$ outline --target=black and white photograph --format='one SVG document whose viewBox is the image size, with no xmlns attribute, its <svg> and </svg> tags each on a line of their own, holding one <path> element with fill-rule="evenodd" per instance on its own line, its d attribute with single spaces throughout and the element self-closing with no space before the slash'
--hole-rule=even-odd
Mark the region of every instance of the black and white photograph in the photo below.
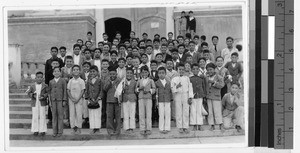
<svg viewBox="0 0 300 153">
<path fill-rule="evenodd" d="M 231 146 L 246 147 L 248 139 L 248 96 L 249 88 L 248 11 L 247 2 L 243 0 L 231 2 L 213 2 L 207 1 L 188 4 L 134 5 L 102 5 L 58 7 L 54 6 L 42 7 L 8 7 L 5 12 L 7 36 L 3 38 L 8 44 L 7 56 L 8 66 L 8 92 L 9 98 L 6 102 L 5 123 L 7 141 L 6 146 L 10 150 L 37 149 L 48 150 L 67 147 L 80 150 L 87 146 L 100 147 L 131 147 L 135 146 L 158 147 L 177 147 L 182 145 L 201 147 L 226 147 Z"/>
</svg>

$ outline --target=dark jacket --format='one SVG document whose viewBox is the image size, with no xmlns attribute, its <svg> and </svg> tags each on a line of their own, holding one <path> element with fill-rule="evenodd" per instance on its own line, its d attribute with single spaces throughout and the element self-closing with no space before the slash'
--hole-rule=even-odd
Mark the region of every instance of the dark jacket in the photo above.
<svg viewBox="0 0 300 153">
<path fill-rule="evenodd" d="M 53 103 L 54 99 L 56 101 L 67 101 L 67 85 L 66 81 L 62 78 L 59 78 L 58 82 L 56 82 L 53 78 L 49 83 L 49 90 L 50 98 Z"/>
<path fill-rule="evenodd" d="M 206 78 L 207 84 L 207 94 L 206 98 L 214 100 L 220 100 L 221 102 L 221 88 L 223 88 L 225 84 L 224 83 L 223 77 L 220 77 L 222 76 L 216 74 L 215 78 L 214 79 L 215 83 L 209 84 L 208 82 L 208 78 Z"/>
<path fill-rule="evenodd" d="M 126 101 L 135 102 L 137 101 L 137 96 L 135 92 L 136 83 L 138 83 L 133 79 L 131 79 L 130 83 L 128 86 L 127 81 L 126 79 L 123 85 L 124 89 L 123 87 L 122 100 L 122 102 L 128 102 Z"/>
<path fill-rule="evenodd" d="M 198 76 L 194 76 L 190 77 L 190 82 L 192 83 L 194 96 L 195 99 L 202 98 L 206 96 L 206 80 L 204 78 L 200 77 L 197 75 Z"/>
<path fill-rule="evenodd" d="M 164 87 L 160 79 L 159 80 L 155 82 L 157 94 L 158 96 L 158 102 L 171 102 L 172 96 L 171 84 L 170 81 L 166 80 L 166 83 Z"/>
<path fill-rule="evenodd" d="M 86 82 L 86 87 L 85 98 L 87 99 L 91 99 L 98 100 L 96 99 L 100 98 L 102 99 L 103 97 L 103 93 L 101 80 L 98 77 L 93 85 L 93 83 L 92 83 L 91 79 L 88 79 L 87 84 Z"/>
<path fill-rule="evenodd" d="M 51 79 L 52 80 L 54 78 L 53 73 L 52 67 L 51 65 L 52 61 L 54 58 L 52 57 L 46 61 L 45 68 L 45 82 L 48 86 Z M 60 68 L 62 68 L 64 64 L 63 63 L 62 59 L 57 57 L 55 58 L 58 59 L 60 66 Z"/>
<path fill-rule="evenodd" d="M 116 90 L 117 87 L 120 82 L 121 81 L 117 78 L 114 82 L 113 80 L 113 84 L 111 80 L 107 80 L 108 82 L 107 81 L 103 89 L 107 94 L 106 102 L 109 103 L 116 103 L 118 102 L 117 98 L 114 97 Z"/>
<path fill-rule="evenodd" d="M 46 106 L 47 104 L 48 90 L 48 86 L 44 83 L 42 83 L 41 92 L 39 95 L 41 95 L 39 96 L 43 98 L 39 99 L 39 100 L 41 104 L 41 106 Z M 35 107 L 36 105 L 36 98 L 39 98 L 35 96 L 37 96 L 37 95 L 36 93 L 34 97 L 33 94 L 34 96 L 34 92 L 36 92 L 36 85 L 34 84 L 30 86 L 28 91 L 27 92 L 28 95 L 31 99 L 31 107 Z"/>
</svg>

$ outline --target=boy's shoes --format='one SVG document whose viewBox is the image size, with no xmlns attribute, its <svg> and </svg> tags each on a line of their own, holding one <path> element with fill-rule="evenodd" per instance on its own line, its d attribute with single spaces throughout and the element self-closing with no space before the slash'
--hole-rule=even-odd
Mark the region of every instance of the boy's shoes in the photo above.
<svg viewBox="0 0 300 153">
<path fill-rule="evenodd" d="M 236 125 L 235 127 L 237 130 L 237 132 L 241 132 L 242 128 L 240 126 Z"/>
<path fill-rule="evenodd" d="M 45 136 L 45 132 L 41 132 L 40 134 L 41 136 Z"/>
<path fill-rule="evenodd" d="M 145 133 L 147 135 L 151 135 L 153 133 L 149 130 L 146 130 Z"/>
<path fill-rule="evenodd" d="M 165 130 L 160 130 L 159 132 L 163 134 L 165 133 Z"/>
<path fill-rule="evenodd" d="M 194 125 L 192 131 L 197 131 L 197 125 Z"/>
<path fill-rule="evenodd" d="M 225 129 L 223 125 L 221 123 L 220 128 L 221 132 L 225 132 Z"/>
<path fill-rule="evenodd" d="M 188 129 L 184 128 L 183 130 L 187 135 L 190 131 Z"/>
<path fill-rule="evenodd" d="M 63 135 L 59 133 L 58 135 L 57 133 L 57 137 L 61 137 Z"/>
<path fill-rule="evenodd" d="M 183 133 L 184 131 L 181 127 L 179 130 L 179 133 Z"/>
<path fill-rule="evenodd" d="M 38 132 L 34 132 L 33 134 L 34 136 L 38 136 L 39 133 Z"/>
<path fill-rule="evenodd" d="M 146 133 L 147 132 L 143 130 L 139 132 L 141 133 L 139 134 L 145 135 Z"/>
<path fill-rule="evenodd" d="M 74 133 L 77 134 L 81 134 L 81 129 L 77 128 L 76 132 Z"/>
<path fill-rule="evenodd" d="M 55 137 L 58 135 L 56 134 L 51 135 L 54 137 Z"/>
<path fill-rule="evenodd" d="M 211 125 L 211 128 L 208 130 L 213 131 L 215 130 L 214 125 Z"/>
<path fill-rule="evenodd" d="M 204 130 L 200 124 L 198 127 L 199 132 L 200 131 L 204 131 Z"/>
</svg>

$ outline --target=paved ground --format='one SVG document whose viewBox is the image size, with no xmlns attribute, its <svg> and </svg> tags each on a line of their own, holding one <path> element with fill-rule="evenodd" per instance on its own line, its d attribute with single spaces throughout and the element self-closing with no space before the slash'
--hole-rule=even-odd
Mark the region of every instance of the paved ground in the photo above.
<svg viewBox="0 0 300 153">
<path fill-rule="evenodd" d="M 216 144 L 233 143 L 244 143 L 245 141 L 245 136 L 227 136 L 225 137 L 215 137 L 195 138 L 191 138 L 169 139 L 155 139 L 133 140 L 98 140 L 76 141 L 52 141 L 30 140 L 11 140 L 10 142 L 10 146 L 13 147 L 37 147 L 35 146 L 44 147 L 53 147 L 74 146 L 109 146 L 118 145 L 116 146 L 123 145 L 172 145 L 177 144 L 175 145 L 182 144 L 213 144 L 218 143 Z"/>
</svg>

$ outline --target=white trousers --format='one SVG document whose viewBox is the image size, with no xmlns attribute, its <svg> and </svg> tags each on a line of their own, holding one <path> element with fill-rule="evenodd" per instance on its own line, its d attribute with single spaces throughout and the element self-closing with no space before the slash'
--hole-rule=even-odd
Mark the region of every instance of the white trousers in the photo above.
<svg viewBox="0 0 300 153">
<path fill-rule="evenodd" d="M 152 99 L 139 99 L 139 121 L 140 129 L 141 131 L 146 130 L 152 130 Z"/>
<path fill-rule="evenodd" d="M 45 106 L 41 106 L 40 101 L 36 101 L 36 103 L 35 107 L 32 107 L 32 117 L 31 132 L 45 132 L 47 131 L 46 114 L 46 108 Z"/>
<path fill-rule="evenodd" d="M 123 116 L 123 124 L 124 130 L 133 129 L 137 128 L 136 127 L 135 119 L 136 107 L 136 102 L 132 102 L 128 101 L 127 102 L 123 102 L 122 104 L 123 112 L 124 113 Z"/>
<path fill-rule="evenodd" d="M 78 103 L 75 104 L 70 98 L 69 101 L 70 121 L 71 128 L 74 128 L 76 125 L 78 128 L 82 128 L 82 113 L 83 113 L 82 111 L 83 99 L 81 98 Z"/>
<path fill-rule="evenodd" d="M 218 100 L 207 99 L 208 109 L 209 113 L 208 117 L 208 121 L 209 125 L 221 124 L 223 123 L 222 118 L 222 104 L 221 104 L 222 102 Z"/>
<path fill-rule="evenodd" d="M 175 100 L 176 114 L 176 124 L 177 128 L 189 128 L 189 112 L 188 97 L 188 93 L 175 93 L 174 100 Z"/>
<path fill-rule="evenodd" d="M 202 107 L 203 99 L 203 98 L 200 98 L 196 99 L 192 99 L 192 103 L 190 109 L 190 124 L 193 125 L 203 125 Z"/>
<path fill-rule="evenodd" d="M 101 112 L 102 108 L 102 100 L 99 100 L 98 102 L 100 107 L 96 109 L 88 109 L 89 115 L 89 121 L 90 129 L 100 129 L 101 127 L 101 116 L 102 110 Z"/>
<path fill-rule="evenodd" d="M 159 111 L 159 130 L 163 131 L 164 130 L 170 131 L 171 127 L 170 124 L 171 120 L 170 115 L 171 117 L 171 111 L 170 102 L 160 102 L 158 107 Z"/>
<path fill-rule="evenodd" d="M 89 116 L 89 111 L 87 106 L 88 104 L 88 100 L 85 100 L 84 98 L 82 106 L 83 118 L 88 118 Z"/>
</svg>

